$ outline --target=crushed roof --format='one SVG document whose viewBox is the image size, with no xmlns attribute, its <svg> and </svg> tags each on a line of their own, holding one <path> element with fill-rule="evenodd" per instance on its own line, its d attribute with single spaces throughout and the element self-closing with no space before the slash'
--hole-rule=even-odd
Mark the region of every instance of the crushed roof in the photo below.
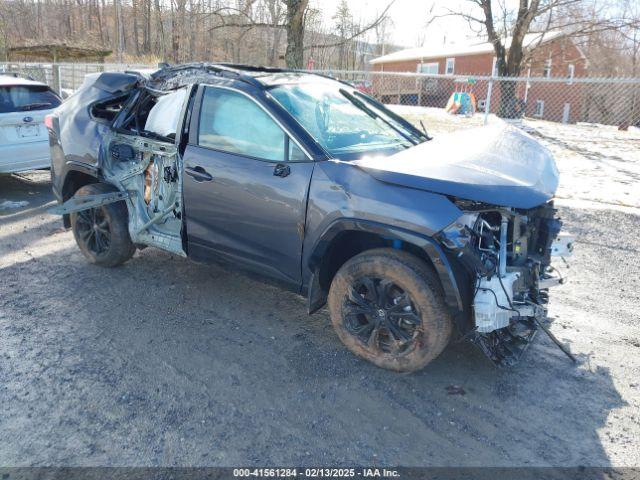
<svg viewBox="0 0 640 480">
<path fill-rule="evenodd" d="M 369 63 L 374 64 L 379 64 L 422 59 L 424 60 L 437 58 L 462 56 L 494 52 L 493 44 L 489 42 L 482 42 L 480 43 L 454 44 L 436 47 L 431 45 L 401 50 L 393 53 L 372 59 Z M 523 42 L 524 48 L 536 47 L 538 43 L 545 43 L 555 39 L 563 35 L 563 31 L 558 30 L 541 33 L 530 33 L 525 35 Z M 507 50 L 510 46 L 512 38 L 508 36 L 503 42 Z"/>
</svg>

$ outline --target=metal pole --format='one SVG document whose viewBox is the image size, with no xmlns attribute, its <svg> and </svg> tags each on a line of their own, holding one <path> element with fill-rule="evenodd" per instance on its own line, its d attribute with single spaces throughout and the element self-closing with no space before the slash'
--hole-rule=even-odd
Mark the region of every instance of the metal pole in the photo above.
<svg viewBox="0 0 640 480">
<path fill-rule="evenodd" d="M 487 97 L 485 103 L 485 111 L 484 116 L 483 125 L 487 125 L 488 123 L 488 117 L 490 110 L 493 85 L 493 80 L 494 78 L 493 73 L 491 77 L 489 80 L 487 93 Z"/>
<path fill-rule="evenodd" d="M 507 248 L 507 240 L 508 218 L 506 215 L 502 215 L 501 221 L 500 234 L 499 266 L 499 277 L 506 277 Z"/>
<path fill-rule="evenodd" d="M 61 74 L 60 65 L 54 63 L 52 66 L 52 70 L 53 82 L 54 88 L 60 96 L 62 93 L 62 81 Z"/>
</svg>

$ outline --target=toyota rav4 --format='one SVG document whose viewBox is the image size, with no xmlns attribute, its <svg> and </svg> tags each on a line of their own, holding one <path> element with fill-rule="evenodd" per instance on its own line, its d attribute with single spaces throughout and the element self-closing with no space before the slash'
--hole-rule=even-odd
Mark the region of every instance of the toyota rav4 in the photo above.
<svg viewBox="0 0 640 480">
<path fill-rule="evenodd" d="M 327 304 L 336 333 L 349 350 L 383 368 L 409 372 L 425 366 L 440 354 L 454 335 L 472 341 L 498 365 L 512 365 L 531 341 L 546 314 L 549 287 L 561 281 L 551 265 L 551 254 L 569 254 L 572 240 L 559 234 L 561 225 L 551 200 L 558 185 L 558 173 L 551 154 L 524 132 L 510 126 L 491 126 L 432 138 L 371 97 L 345 82 L 306 72 L 223 64 L 193 64 L 161 68 L 153 74 L 105 73 L 88 76 L 83 86 L 45 120 L 50 132 L 53 190 L 60 204 L 57 208 L 88 261 L 109 268 L 130 260 L 137 248 L 152 246 L 201 262 L 218 262 L 278 284 L 307 297 L 309 314 Z"/>
</svg>

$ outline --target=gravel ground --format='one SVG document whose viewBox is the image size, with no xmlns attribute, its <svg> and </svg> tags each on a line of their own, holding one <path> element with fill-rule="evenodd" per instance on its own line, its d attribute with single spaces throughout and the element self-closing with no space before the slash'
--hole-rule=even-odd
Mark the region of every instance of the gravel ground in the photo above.
<svg viewBox="0 0 640 480">
<path fill-rule="evenodd" d="M 345 351 L 331 328 L 326 310 L 308 318 L 302 298 L 215 267 L 200 265 L 149 247 L 119 269 L 103 269 L 87 264 L 58 218 L 45 213 L 51 198 L 47 174 L 0 177 L 0 201 L 27 201 L 29 205 L 0 211 L 0 465 L 164 465 L 366 465 L 545 466 L 549 465 L 640 466 L 640 337 L 638 307 L 640 303 L 640 218 L 636 209 L 560 208 L 567 228 L 580 235 L 568 274 L 571 282 L 554 290 L 551 304 L 552 330 L 580 358 L 576 367 L 547 338 L 540 334 L 518 367 L 498 371 L 470 344 L 453 344 L 435 362 L 416 374 L 402 375 L 378 369 Z"/>
</svg>

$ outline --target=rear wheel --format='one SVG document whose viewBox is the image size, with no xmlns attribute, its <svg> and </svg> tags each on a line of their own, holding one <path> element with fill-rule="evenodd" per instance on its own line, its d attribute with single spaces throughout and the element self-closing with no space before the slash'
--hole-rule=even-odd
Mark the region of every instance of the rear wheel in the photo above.
<svg viewBox="0 0 640 480">
<path fill-rule="evenodd" d="M 411 372 L 424 367 L 441 353 L 449 342 L 452 329 L 452 320 L 444 300 L 436 274 L 424 261 L 406 252 L 390 249 L 376 249 L 361 253 L 345 263 L 333 279 L 328 300 L 333 326 L 343 343 L 354 353 L 383 368 L 403 372 Z"/>
<path fill-rule="evenodd" d="M 99 207 L 71 213 L 70 218 L 72 228 L 76 242 L 84 255 L 90 262 L 101 266 L 112 267 L 119 265 L 131 258 L 135 252 L 136 247 L 131 241 L 128 230 L 128 214 L 124 200 Z M 102 194 L 114 191 L 112 186 L 100 183 L 83 186 L 74 195 L 79 196 Z"/>
</svg>

